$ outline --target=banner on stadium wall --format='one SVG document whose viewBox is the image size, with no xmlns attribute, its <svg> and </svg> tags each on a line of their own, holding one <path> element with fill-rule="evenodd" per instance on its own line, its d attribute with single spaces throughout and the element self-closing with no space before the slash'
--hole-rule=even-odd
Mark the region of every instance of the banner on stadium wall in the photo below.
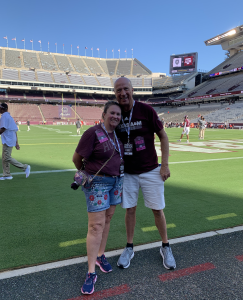
<svg viewBox="0 0 243 300">
<path fill-rule="evenodd" d="M 58 108 L 58 113 L 60 118 L 71 118 L 71 107 L 69 106 L 65 106 L 59 105 Z"/>
<path fill-rule="evenodd" d="M 217 94 L 206 95 L 202 96 L 198 96 L 189 98 L 185 98 L 176 100 L 177 101 L 194 100 L 199 99 L 211 98 L 213 97 L 226 96 L 231 95 L 242 94 L 243 92 L 243 91 L 235 91 L 233 92 L 229 92 Z"/>
</svg>

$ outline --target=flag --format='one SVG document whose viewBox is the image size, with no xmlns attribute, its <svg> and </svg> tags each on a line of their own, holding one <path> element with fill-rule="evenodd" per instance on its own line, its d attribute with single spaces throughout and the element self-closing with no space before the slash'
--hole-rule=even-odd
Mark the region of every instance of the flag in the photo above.
<svg viewBox="0 0 243 300">
<path fill-rule="evenodd" d="M 64 47 L 64 44 L 63 45 Z"/>
<path fill-rule="evenodd" d="M 96 49 L 99 51 L 99 48 Z"/>
<path fill-rule="evenodd" d="M 54 44 L 57 45 L 57 43 Z"/>
<path fill-rule="evenodd" d="M 24 42 L 25 42 L 25 39 L 20 40 Z"/>
<path fill-rule="evenodd" d="M 112 53 L 114 51 L 112 48 Z"/>
<path fill-rule="evenodd" d="M 88 49 L 86 46 L 85 49 Z"/>
<path fill-rule="evenodd" d="M 134 50 L 132 49 L 131 49 L 132 51 Z"/>
<path fill-rule="evenodd" d="M 71 46 L 72 48 L 72 43 Z"/>
<path fill-rule="evenodd" d="M 49 46 L 49 42 L 48 40 L 48 44 Z"/>
<path fill-rule="evenodd" d="M 125 51 L 126 53 L 126 50 Z"/>
<path fill-rule="evenodd" d="M 33 40 L 30 40 L 31 43 L 33 43 Z"/>
<path fill-rule="evenodd" d="M 40 43 L 41 43 L 41 40 L 37 41 Z"/>
<path fill-rule="evenodd" d="M 120 49 L 117 50 L 120 52 Z"/>
<path fill-rule="evenodd" d="M 12 40 L 16 40 L 16 38 L 12 38 Z"/>
<path fill-rule="evenodd" d="M 90 49 L 93 51 L 93 48 Z"/>
<path fill-rule="evenodd" d="M 77 49 L 79 49 L 79 46 L 77 46 Z"/>
<path fill-rule="evenodd" d="M 2 38 L 7 39 L 7 36 L 4 36 L 6 37 L 4 37 Z"/>
</svg>

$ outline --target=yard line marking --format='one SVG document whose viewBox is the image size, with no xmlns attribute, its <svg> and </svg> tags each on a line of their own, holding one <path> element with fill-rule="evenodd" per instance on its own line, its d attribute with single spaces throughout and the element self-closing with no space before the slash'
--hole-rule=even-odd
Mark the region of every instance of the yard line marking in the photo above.
<svg viewBox="0 0 243 300">
<path fill-rule="evenodd" d="M 215 159 L 199 160 L 189 161 L 173 162 L 168 163 L 171 164 L 177 164 L 186 163 L 190 163 L 205 162 L 218 161 L 227 160 L 242 159 L 243 159 L 243 157 L 232 157 L 230 158 L 225 158 Z"/>
<path fill-rule="evenodd" d="M 20 269 L 0 272 L 0 280 L 16 277 L 39 272 L 63 267 L 83 263 L 88 261 L 87 255 L 86 257 L 81 257 L 64 260 L 35 266 L 31 267 L 28 267 Z M 177 238 L 172 239 L 169 241 L 171 245 L 174 244 L 196 240 L 204 238 L 231 233 L 241 231 L 243 231 L 243 226 L 238 226 L 236 227 L 223 229 L 221 230 L 211 231 L 194 235 Z M 134 247 L 134 252 L 142 251 L 144 250 L 161 247 L 161 241 L 137 246 Z M 117 256 L 121 254 L 124 250 L 124 248 L 120 249 L 114 250 L 105 253 L 107 258 Z"/>
<path fill-rule="evenodd" d="M 156 226 L 152 226 L 150 227 L 144 227 L 140 229 L 144 232 L 155 231 L 157 230 L 157 227 Z M 168 228 L 172 228 L 176 227 L 176 225 L 172 223 L 173 224 L 167 224 L 166 227 Z"/>
<path fill-rule="evenodd" d="M 126 284 L 118 286 L 108 289 L 96 292 L 95 292 L 91 295 L 84 295 L 69 299 L 67 300 L 81 300 L 85 299 L 94 300 L 99 300 L 123 294 L 131 292 L 130 291 L 130 287 Z"/>
<path fill-rule="evenodd" d="M 236 259 L 240 261 L 243 261 L 243 255 L 238 255 L 240 256 L 236 256 Z"/>
<path fill-rule="evenodd" d="M 80 239 L 69 241 L 59 243 L 59 246 L 62 247 L 66 247 L 79 244 L 86 243 L 86 238 L 82 238 L 84 239 Z"/>
<path fill-rule="evenodd" d="M 181 164 L 202 162 L 219 161 L 225 160 L 238 159 L 242 159 L 243 157 L 231 157 L 233 158 L 229 158 L 213 159 L 204 160 L 186 161 L 174 162 L 170 162 L 170 164 Z M 77 171 L 76 169 L 65 169 L 61 170 L 55 170 L 37 171 L 31 171 L 31 174 L 35 174 L 50 173 L 64 172 Z M 24 175 L 24 172 L 16 172 L 14 173 L 10 173 L 13 175 Z M 1 174 L 0 174 L 1 176 L 3 175 Z"/>
<path fill-rule="evenodd" d="M 171 273 L 166 273 L 158 276 L 160 280 L 164 282 L 165 281 L 171 280 L 182 277 L 197 273 L 213 269 L 217 268 L 211 263 L 205 263 L 195 266 L 191 267 L 176 271 L 174 271 Z"/>
<path fill-rule="evenodd" d="M 228 218 L 238 216 L 234 213 L 230 213 L 226 214 L 223 214 L 214 216 L 206 217 L 206 219 L 210 221 L 213 220 Z"/>
</svg>

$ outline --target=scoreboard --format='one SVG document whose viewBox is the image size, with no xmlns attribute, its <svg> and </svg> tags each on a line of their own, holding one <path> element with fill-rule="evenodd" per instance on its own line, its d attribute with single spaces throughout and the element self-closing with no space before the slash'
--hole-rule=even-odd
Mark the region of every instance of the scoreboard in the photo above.
<svg viewBox="0 0 243 300">
<path fill-rule="evenodd" d="M 170 58 L 170 73 L 171 75 L 176 74 L 185 73 L 189 73 L 196 72 L 197 70 L 198 53 L 197 52 L 193 52 L 193 53 L 180 54 L 176 55 L 171 55 Z"/>
</svg>

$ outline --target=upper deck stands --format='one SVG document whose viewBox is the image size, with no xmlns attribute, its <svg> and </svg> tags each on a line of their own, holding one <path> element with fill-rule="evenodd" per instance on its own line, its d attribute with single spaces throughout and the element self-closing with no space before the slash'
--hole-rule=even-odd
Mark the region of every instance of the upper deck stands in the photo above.
<svg viewBox="0 0 243 300">
<path fill-rule="evenodd" d="M 101 68 L 96 59 L 89 58 L 85 58 L 83 59 L 86 64 L 87 66 L 88 64 L 89 70 L 92 72 L 90 73 L 97 74 L 104 74 L 103 70 Z"/>
<path fill-rule="evenodd" d="M 39 64 L 37 57 L 37 54 L 34 52 L 24 52 L 23 50 L 22 55 L 23 53 L 23 59 L 25 68 L 32 68 L 39 69 L 42 67 Z"/>
<path fill-rule="evenodd" d="M 53 71 L 52 75 L 53 74 L 54 79 L 56 83 L 69 83 L 68 79 L 65 73 L 54 73 Z"/>
<path fill-rule="evenodd" d="M 99 60 L 98 63 L 104 71 L 106 73 L 104 74 L 109 74 L 109 73 L 106 61 L 104 60 Z"/>
<path fill-rule="evenodd" d="M 68 60 L 69 59 L 65 56 L 58 55 L 54 55 L 55 58 L 57 62 L 59 69 L 60 70 L 66 72 L 70 72 L 74 71 Z"/>
<path fill-rule="evenodd" d="M 118 63 L 116 74 L 117 75 L 131 75 L 131 60 L 119 60 Z"/>
<path fill-rule="evenodd" d="M 101 86 L 111 86 L 111 81 L 109 77 L 97 77 L 97 79 L 99 82 Z"/>
<path fill-rule="evenodd" d="M 20 51 L 5 50 L 5 64 L 7 67 L 11 67 L 20 68 L 22 67 L 20 53 Z"/>
<path fill-rule="evenodd" d="M 68 74 L 68 77 L 71 83 L 74 84 L 82 84 L 84 85 L 85 83 L 81 76 L 77 74 Z"/>
<path fill-rule="evenodd" d="M 220 72 L 224 72 L 227 71 L 232 70 L 235 68 L 242 67 L 243 65 L 243 51 L 239 52 L 227 59 L 223 62 L 214 68 L 209 72 L 207 73 L 208 75 Z"/>
<path fill-rule="evenodd" d="M 2 49 L 0 49 L 0 65 L 2 65 Z"/>
<path fill-rule="evenodd" d="M 52 55 L 50 53 L 46 54 L 48 53 L 40 53 L 39 55 L 42 67 L 44 70 L 57 71 L 57 68 Z"/>
<path fill-rule="evenodd" d="M 133 75 L 150 75 L 151 73 L 151 71 L 144 66 L 143 66 L 141 62 L 140 62 L 136 59 L 134 59 L 133 62 Z"/>
<path fill-rule="evenodd" d="M 116 68 L 117 64 L 117 60 L 108 60 L 107 62 L 107 66 L 110 77 L 111 76 L 115 75 Z"/>
<path fill-rule="evenodd" d="M 182 82 L 192 76 L 192 74 L 188 74 L 186 75 L 174 76 L 168 77 L 164 77 L 153 79 L 153 86 L 159 88 L 165 88 L 169 87 L 178 86 L 184 83 Z"/>
<path fill-rule="evenodd" d="M 53 82 L 53 80 L 51 76 L 51 73 L 47 72 L 40 72 L 42 71 L 38 72 L 37 71 L 38 81 L 43 82 Z"/>
<path fill-rule="evenodd" d="M 96 81 L 96 77 L 92 76 L 87 76 L 83 75 L 83 79 L 84 79 L 87 85 L 94 85 L 98 86 L 99 84 L 97 80 Z"/>
<path fill-rule="evenodd" d="M 70 59 L 74 67 L 76 72 L 85 74 L 89 74 L 91 73 L 89 69 L 85 64 L 82 58 L 80 57 L 72 57 L 71 55 Z"/>
</svg>

